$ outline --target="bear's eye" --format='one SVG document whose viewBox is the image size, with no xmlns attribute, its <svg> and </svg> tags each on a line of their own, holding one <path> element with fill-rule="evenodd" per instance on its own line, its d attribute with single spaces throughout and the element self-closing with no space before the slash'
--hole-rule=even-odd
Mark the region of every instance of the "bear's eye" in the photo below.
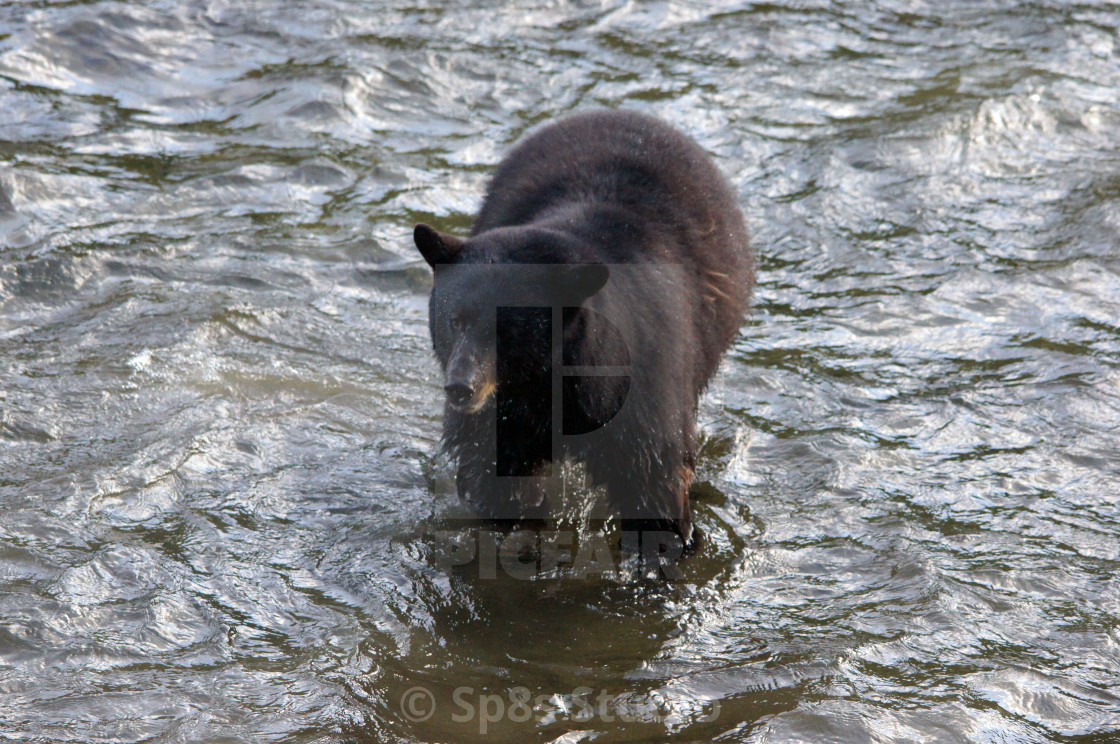
<svg viewBox="0 0 1120 744">
<path fill-rule="evenodd" d="M 449 324 L 452 329 L 456 331 L 462 331 L 465 326 L 465 320 L 462 314 L 457 313 L 451 316 L 449 320 Z"/>
</svg>

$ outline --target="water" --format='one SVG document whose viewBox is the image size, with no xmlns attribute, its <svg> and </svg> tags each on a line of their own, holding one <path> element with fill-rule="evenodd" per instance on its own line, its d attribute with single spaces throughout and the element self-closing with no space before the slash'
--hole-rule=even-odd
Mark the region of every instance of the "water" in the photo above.
<svg viewBox="0 0 1120 744">
<path fill-rule="evenodd" d="M 1106 742 L 1120 738 L 1120 324 L 1120 4 L 1105 2 L 944 2 L 562 3 L 153 2 L 12 2 L 0 10 L 0 740 L 40 742 L 731 741 L 760 742 Z M 527 130 L 562 113 L 605 104 L 659 114 L 697 138 L 736 186 L 761 259 L 757 303 L 701 409 L 705 440 L 695 507 L 706 549 L 683 564 L 684 582 L 496 576 L 447 567 L 439 528 L 458 513 L 437 448 L 441 390 L 425 327 L 429 275 L 409 242 L 414 221 L 465 231 L 494 163 Z"/>
</svg>

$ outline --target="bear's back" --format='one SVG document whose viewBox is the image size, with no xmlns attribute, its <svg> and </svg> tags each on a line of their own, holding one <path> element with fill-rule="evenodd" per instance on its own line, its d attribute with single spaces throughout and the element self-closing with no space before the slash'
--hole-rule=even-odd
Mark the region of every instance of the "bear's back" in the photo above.
<svg viewBox="0 0 1120 744">
<path fill-rule="evenodd" d="M 606 110 L 572 115 L 544 127 L 524 139 L 499 165 L 472 233 L 477 234 L 496 227 L 523 225 L 558 207 L 582 203 L 620 206 L 654 222 L 680 223 L 742 220 L 726 182 L 697 143 L 659 120 L 637 112 Z"/>
<path fill-rule="evenodd" d="M 553 226 L 579 234 L 597 246 L 596 260 L 606 263 L 670 263 L 682 266 L 692 281 L 678 289 L 694 297 L 694 322 L 705 350 L 698 371 L 704 381 L 714 372 L 714 363 L 735 334 L 748 305 L 754 281 L 754 264 L 743 219 L 730 185 L 696 142 L 656 118 L 631 111 L 603 110 L 572 115 L 543 127 L 520 142 L 498 166 L 471 234 L 475 236 L 495 228 L 534 224 Z"/>
</svg>

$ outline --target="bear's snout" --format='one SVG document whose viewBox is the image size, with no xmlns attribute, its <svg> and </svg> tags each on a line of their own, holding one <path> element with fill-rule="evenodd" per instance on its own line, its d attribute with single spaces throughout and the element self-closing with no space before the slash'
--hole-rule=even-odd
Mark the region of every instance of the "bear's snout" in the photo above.
<svg viewBox="0 0 1120 744">
<path fill-rule="evenodd" d="M 446 393 L 448 401 L 454 406 L 459 407 L 465 407 L 474 396 L 474 390 L 470 384 L 463 382 L 454 382 L 445 385 L 444 389 Z"/>
<path fill-rule="evenodd" d="M 450 381 L 444 388 L 449 403 L 452 407 L 469 414 L 474 414 L 480 412 L 496 391 L 496 384 L 491 380 L 483 378 L 471 383 L 460 381 Z"/>
<path fill-rule="evenodd" d="M 474 354 L 466 353 L 465 349 L 460 348 L 454 355 L 447 368 L 444 388 L 447 400 L 452 407 L 470 414 L 478 413 L 485 405 L 496 389 L 496 385 L 491 371 L 493 365 L 479 362 Z"/>
</svg>

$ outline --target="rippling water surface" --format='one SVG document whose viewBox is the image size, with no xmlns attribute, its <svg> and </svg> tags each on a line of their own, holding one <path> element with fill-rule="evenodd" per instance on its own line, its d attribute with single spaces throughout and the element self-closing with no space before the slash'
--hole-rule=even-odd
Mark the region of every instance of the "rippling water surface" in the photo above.
<svg viewBox="0 0 1120 744">
<path fill-rule="evenodd" d="M 0 740 L 44 742 L 380 742 L 387 741 L 1106 742 L 1120 738 L 1120 18 L 1116 2 L 1035 1 L 516 2 L 21 2 L 0 4 Z M 684 582 L 487 578 L 441 560 L 438 525 L 458 510 L 437 452 L 441 390 L 425 327 L 429 274 L 409 243 L 414 221 L 467 230 L 493 165 L 524 132 L 565 112 L 598 106 L 628 107 L 660 115 L 698 139 L 734 183 L 762 265 L 756 305 L 702 406 L 705 441 L 695 502 L 706 549 L 683 564 Z"/>
</svg>

